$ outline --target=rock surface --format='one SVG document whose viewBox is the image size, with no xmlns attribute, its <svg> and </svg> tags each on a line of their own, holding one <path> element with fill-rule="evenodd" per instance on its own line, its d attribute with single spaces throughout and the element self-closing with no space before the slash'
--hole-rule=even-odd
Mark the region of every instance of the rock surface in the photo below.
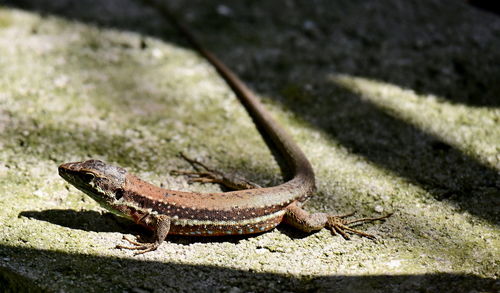
<svg viewBox="0 0 500 293">
<path fill-rule="evenodd" d="M 341 213 L 357 210 L 359 216 L 396 212 L 387 222 L 358 227 L 378 236 L 377 242 L 355 237 L 349 242 L 324 230 L 307 236 L 285 226 L 255 237 L 211 239 L 172 237 L 157 251 L 139 256 L 114 248 L 124 235 L 148 235 L 143 229 L 115 218 L 59 177 L 56 170 L 59 163 L 96 158 L 121 166 L 147 180 L 172 189 L 199 191 L 219 190 L 217 186 L 188 185 L 185 178 L 168 175 L 170 170 L 190 168 L 177 155 L 181 150 L 220 170 L 233 171 L 266 187 L 281 182 L 280 168 L 244 110 L 211 66 L 194 52 L 160 15 L 141 1 L 123 0 L 91 1 L 53 0 L 0 1 L 0 287 L 0 291 L 115 292 L 334 292 L 493 292 L 499 289 L 500 123 L 500 17 L 456 1 L 210 1 L 167 1 L 177 16 L 186 22 L 208 48 L 214 51 L 254 89 L 273 115 L 290 131 L 311 161 L 318 177 L 318 193 L 307 203 L 308 210 Z"/>
</svg>

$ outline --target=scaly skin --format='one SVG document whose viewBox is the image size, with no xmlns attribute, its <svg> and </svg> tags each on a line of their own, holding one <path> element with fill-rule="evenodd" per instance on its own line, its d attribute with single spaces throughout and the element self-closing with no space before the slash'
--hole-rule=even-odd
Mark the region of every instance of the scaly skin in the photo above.
<svg viewBox="0 0 500 293">
<path fill-rule="evenodd" d="M 301 208 L 302 203 L 315 192 L 315 178 L 313 170 L 307 158 L 294 141 L 279 124 L 278 125 L 248 87 L 230 70 L 212 54 L 201 46 L 186 28 L 174 20 L 164 6 L 154 6 L 161 12 L 166 15 L 188 40 L 217 70 L 234 92 L 261 130 L 263 136 L 269 138 L 285 160 L 290 177 L 288 181 L 275 187 L 257 188 L 251 183 L 247 186 L 232 182 L 219 173 L 197 162 L 206 171 L 200 172 L 182 172 L 188 175 L 200 175 L 196 181 L 221 183 L 234 188 L 252 188 L 232 192 L 204 194 L 169 190 L 158 187 L 144 181 L 129 173 L 125 169 L 94 160 L 62 164 L 59 168 L 59 174 L 70 183 L 90 196 L 107 209 L 118 215 L 128 218 L 154 231 L 154 241 L 150 243 L 139 243 L 126 239 L 135 246 L 130 247 L 122 246 L 117 247 L 137 250 L 139 254 L 154 250 L 165 240 L 167 234 L 201 236 L 238 235 L 265 232 L 284 222 L 306 232 L 316 231 L 326 227 L 334 234 L 338 233 L 348 240 L 351 232 L 374 240 L 375 236 L 347 227 L 348 224 L 371 221 L 387 218 L 391 214 L 376 218 L 366 218 L 350 221 L 343 220 L 345 216 L 334 216 L 324 213 L 309 214 Z"/>
</svg>

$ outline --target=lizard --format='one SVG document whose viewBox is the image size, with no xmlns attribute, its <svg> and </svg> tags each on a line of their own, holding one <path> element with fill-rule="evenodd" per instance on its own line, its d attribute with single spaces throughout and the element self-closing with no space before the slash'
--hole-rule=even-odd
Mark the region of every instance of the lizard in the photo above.
<svg viewBox="0 0 500 293">
<path fill-rule="evenodd" d="M 95 159 L 61 164 L 58 169 L 60 176 L 68 182 L 91 197 L 107 210 L 118 215 L 129 219 L 153 231 L 153 241 L 141 243 L 124 237 L 132 246 L 116 245 L 117 248 L 134 250 L 136 255 L 156 250 L 164 241 L 169 234 L 178 235 L 202 236 L 243 235 L 267 232 L 283 222 L 309 234 L 327 227 L 333 235 L 339 234 L 348 241 L 352 233 L 371 239 L 375 239 L 374 235 L 352 228 L 351 225 L 385 219 L 389 217 L 391 213 L 378 217 L 349 220 L 345 218 L 355 213 L 343 215 L 331 215 L 327 213 L 310 213 L 302 208 L 304 202 L 316 191 L 314 170 L 306 156 L 285 129 L 274 120 L 255 95 L 236 74 L 232 71 L 212 53 L 203 47 L 188 29 L 174 18 L 167 7 L 148 1 L 156 6 L 186 38 L 195 49 L 212 64 L 246 109 L 263 136 L 270 140 L 284 160 L 289 179 L 280 185 L 269 187 L 261 187 L 248 181 L 213 170 L 198 161 L 184 157 L 198 170 L 194 172 L 178 172 L 192 177 L 192 181 L 220 183 L 234 190 L 226 192 L 210 193 L 201 193 L 170 190 L 156 186 L 141 179 L 122 168 Z M 198 167 L 205 169 L 200 172 Z"/>
</svg>

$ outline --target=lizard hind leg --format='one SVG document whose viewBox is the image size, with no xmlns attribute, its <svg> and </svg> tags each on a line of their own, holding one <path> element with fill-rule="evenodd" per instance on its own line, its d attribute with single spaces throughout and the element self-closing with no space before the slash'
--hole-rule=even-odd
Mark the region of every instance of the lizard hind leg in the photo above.
<svg viewBox="0 0 500 293">
<path fill-rule="evenodd" d="M 261 188 L 259 185 L 254 183 L 234 174 L 230 174 L 221 172 L 213 169 L 198 160 L 192 159 L 180 152 L 180 156 L 189 163 L 196 171 L 187 171 L 173 170 L 170 174 L 177 175 L 184 175 L 188 177 L 188 182 L 191 183 L 195 182 L 204 183 L 213 183 L 220 184 L 230 189 L 235 190 L 241 190 L 248 189 Z"/>
<path fill-rule="evenodd" d="M 349 240 L 350 238 L 349 234 L 355 234 L 374 240 L 375 236 L 352 228 L 349 225 L 385 219 L 392 214 L 388 214 L 380 217 L 368 218 L 362 218 L 350 220 L 344 219 L 355 214 L 351 213 L 342 215 L 331 215 L 324 213 L 318 213 L 310 214 L 301 208 L 296 202 L 287 207 L 284 221 L 288 224 L 293 226 L 307 233 L 325 228 L 329 229 L 333 235 L 340 234 L 344 239 Z"/>
<path fill-rule="evenodd" d="M 371 222 L 388 218 L 393 214 L 391 213 L 380 217 L 358 218 L 360 219 L 347 220 L 343 218 L 353 215 L 354 213 L 349 214 L 339 216 L 335 216 L 329 215 L 325 227 L 331 230 L 335 235 L 335 232 L 339 233 L 344 239 L 349 240 L 350 238 L 349 234 L 356 234 L 362 237 L 365 237 L 374 240 L 377 238 L 375 236 L 353 228 L 348 225 L 359 223 Z"/>
</svg>

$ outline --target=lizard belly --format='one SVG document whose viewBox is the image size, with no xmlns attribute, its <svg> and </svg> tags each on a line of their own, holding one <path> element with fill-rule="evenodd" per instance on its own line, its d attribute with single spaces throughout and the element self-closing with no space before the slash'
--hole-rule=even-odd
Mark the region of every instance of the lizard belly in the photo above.
<svg viewBox="0 0 500 293">
<path fill-rule="evenodd" d="M 178 219 L 172 218 L 172 221 L 169 234 L 196 236 L 213 236 L 236 235 L 254 234 L 264 232 L 275 228 L 282 220 L 285 213 L 284 209 L 272 214 L 241 220 L 233 220 L 229 219 L 219 220 L 207 220 L 185 219 Z"/>
</svg>

